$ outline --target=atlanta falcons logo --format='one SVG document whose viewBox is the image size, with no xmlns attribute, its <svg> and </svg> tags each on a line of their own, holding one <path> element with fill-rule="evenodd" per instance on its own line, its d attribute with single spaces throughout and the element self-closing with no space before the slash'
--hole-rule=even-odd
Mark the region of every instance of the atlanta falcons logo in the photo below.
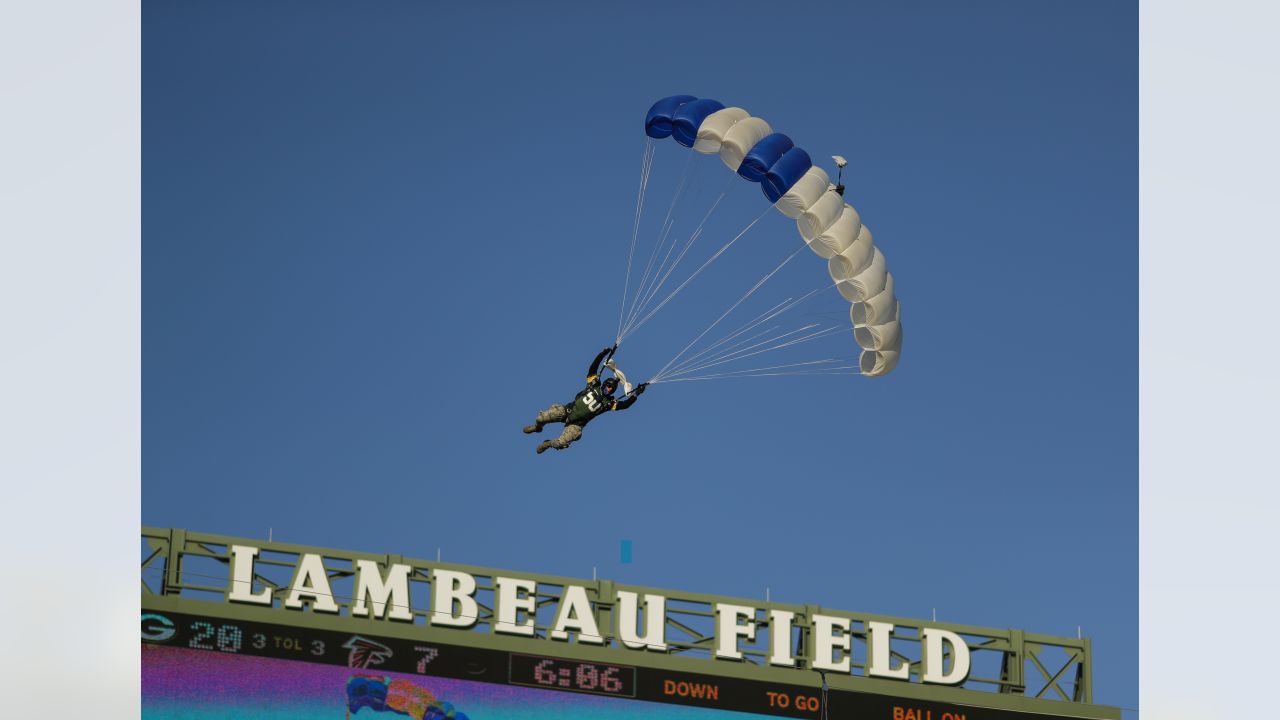
<svg viewBox="0 0 1280 720">
<path fill-rule="evenodd" d="M 381 665 L 392 656 L 392 649 L 382 644 L 357 635 L 351 637 L 342 647 L 349 649 L 348 662 L 348 667 L 355 668 L 367 668 L 377 665 Z"/>
</svg>

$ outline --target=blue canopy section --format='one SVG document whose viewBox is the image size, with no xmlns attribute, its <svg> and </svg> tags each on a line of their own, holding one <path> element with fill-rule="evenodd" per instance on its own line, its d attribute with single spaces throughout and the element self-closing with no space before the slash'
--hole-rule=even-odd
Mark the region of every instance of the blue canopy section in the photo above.
<svg viewBox="0 0 1280 720">
<path fill-rule="evenodd" d="M 710 99 L 697 99 L 684 104 L 674 113 L 672 136 L 677 142 L 686 147 L 692 147 L 697 137 L 698 129 L 707 116 L 724 108 L 723 103 Z"/>
<path fill-rule="evenodd" d="M 805 175 L 813 164 L 807 152 L 798 147 L 793 147 L 785 153 L 770 167 L 761 183 L 762 190 L 771 203 L 775 203 L 784 195 Z"/>
<path fill-rule="evenodd" d="M 655 103 L 650 109 L 646 118 L 645 127 L 646 134 L 650 137 L 657 139 L 665 138 L 671 135 L 673 130 L 673 116 L 680 106 L 697 99 L 694 95 L 677 95 L 665 98 Z"/>
<path fill-rule="evenodd" d="M 793 141 L 783 133 L 772 133 L 759 141 L 745 156 L 738 170 L 739 175 L 752 182 L 761 182 L 772 165 L 776 163 L 786 152 L 794 147 Z"/>
</svg>

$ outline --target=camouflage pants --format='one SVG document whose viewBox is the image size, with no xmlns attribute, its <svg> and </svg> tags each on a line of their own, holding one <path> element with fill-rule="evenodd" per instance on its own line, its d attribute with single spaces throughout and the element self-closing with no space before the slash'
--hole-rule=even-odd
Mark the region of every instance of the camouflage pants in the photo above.
<svg viewBox="0 0 1280 720">
<path fill-rule="evenodd" d="M 582 434 L 582 429 L 579 425 L 566 424 L 560 436 L 553 440 L 546 441 L 547 446 L 558 449 L 565 449 L 572 443 L 580 439 Z M 563 422 L 567 416 L 567 409 L 564 405 L 554 404 L 546 410 L 537 415 L 536 421 L 539 426 L 550 423 Z"/>
</svg>

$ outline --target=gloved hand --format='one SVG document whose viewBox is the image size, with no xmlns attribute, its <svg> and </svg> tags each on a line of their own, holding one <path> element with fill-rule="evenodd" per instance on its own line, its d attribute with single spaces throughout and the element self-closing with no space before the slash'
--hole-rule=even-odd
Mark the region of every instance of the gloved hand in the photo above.
<svg viewBox="0 0 1280 720">
<path fill-rule="evenodd" d="M 644 393 L 644 392 L 647 387 L 648 383 L 643 383 L 635 388 L 634 394 L 638 396 Z"/>
</svg>

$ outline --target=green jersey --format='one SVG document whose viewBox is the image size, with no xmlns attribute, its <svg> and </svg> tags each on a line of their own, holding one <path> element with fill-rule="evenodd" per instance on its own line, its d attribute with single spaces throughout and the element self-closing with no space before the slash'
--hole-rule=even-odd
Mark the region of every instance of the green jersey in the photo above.
<svg viewBox="0 0 1280 720">
<path fill-rule="evenodd" d="M 565 404 L 568 408 L 565 424 L 582 427 L 599 415 L 612 410 L 622 410 L 631 406 L 636 400 L 636 396 L 630 396 L 622 400 L 617 400 L 611 395 L 605 393 L 601 384 L 598 373 L 602 362 L 610 351 L 606 349 L 597 356 L 590 366 L 587 378 L 587 386 L 576 395 L 571 403 Z"/>
</svg>

